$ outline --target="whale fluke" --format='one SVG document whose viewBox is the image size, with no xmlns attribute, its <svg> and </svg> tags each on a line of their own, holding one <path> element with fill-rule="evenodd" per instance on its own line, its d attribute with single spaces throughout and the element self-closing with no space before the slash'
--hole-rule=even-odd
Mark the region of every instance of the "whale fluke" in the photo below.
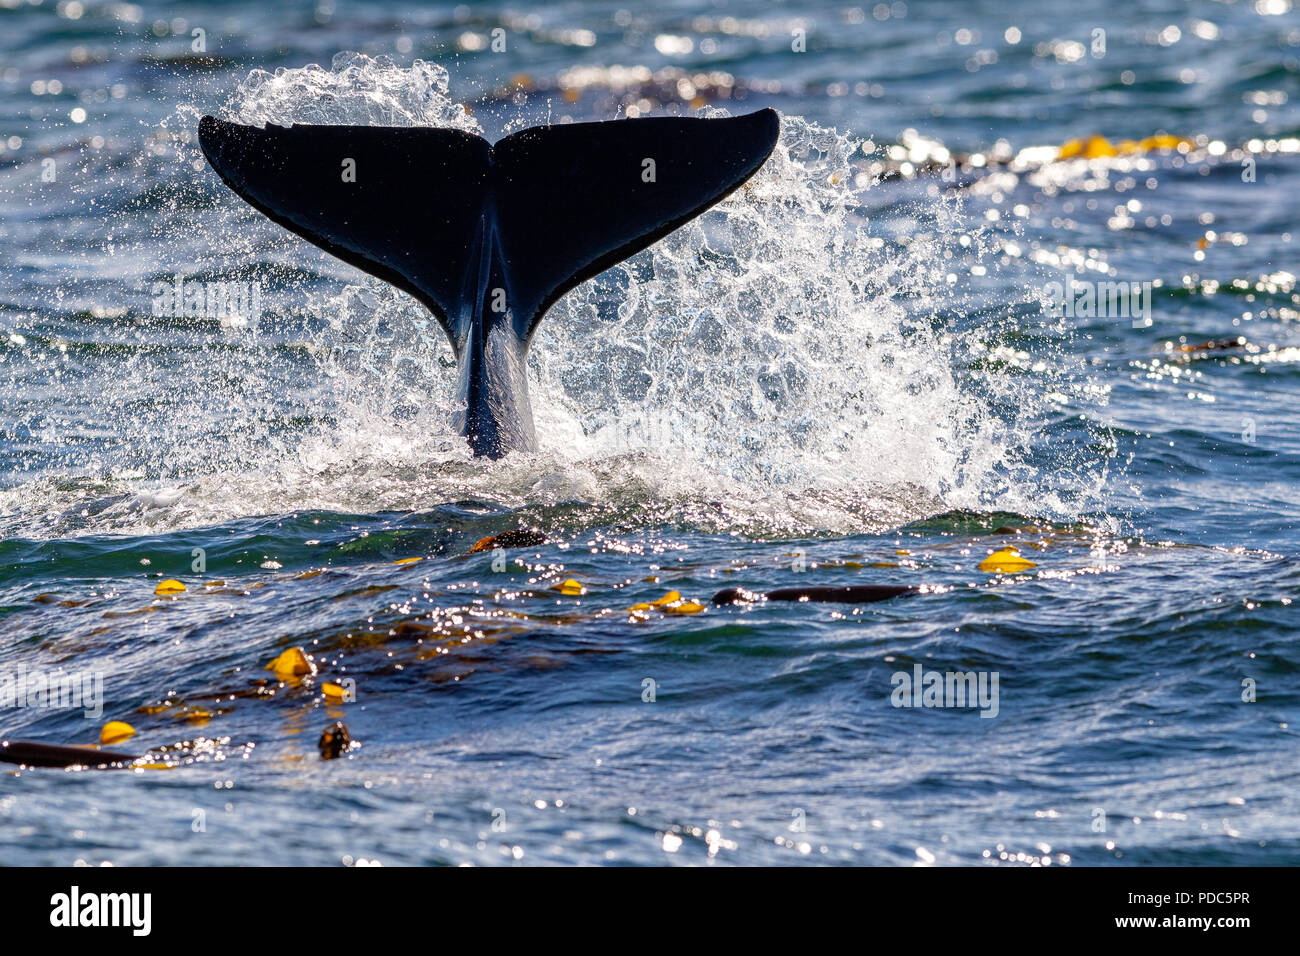
<svg viewBox="0 0 1300 956">
<path fill-rule="evenodd" d="M 198 140 L 209 162 L 229 187 L 271 219 L 347 262 L 412 294 L 440 320 L 460 365 L 466 410 L 463 430 L 475 454 L 497 458 L 511 450 L 536 448 L 524 366 L 530 339 L 547 309 L 574 286 L 641 250 L 724 198 L 758 170 L 774 148 L 780 128 L 776 112 L 766 109 L 740 117 L 713 119 L 655 118 L 528 128 L 492 144 L 477 136 L 453 129 L 306 125 L 253 127 L 202 117 Z"/>
</svg>

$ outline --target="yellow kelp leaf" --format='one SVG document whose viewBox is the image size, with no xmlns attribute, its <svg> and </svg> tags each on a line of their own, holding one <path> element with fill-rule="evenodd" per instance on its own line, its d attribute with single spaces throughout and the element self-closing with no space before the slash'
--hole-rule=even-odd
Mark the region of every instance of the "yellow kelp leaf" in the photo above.
<svg viewBox="0 0 1300 956">
<path fill-rule="evenodd" d="M 99 742 L 103 745 L 110 745 L 128 739 L 137 733 L 131 725 L 121 721 L 110 721 L 103 726 Z"/>
<path fill-rule="evenodd" d="M 307 657 L 300 647 L 294 647 L 285 651 L 266 666 L 267 670 L 274 671 L 278 677 L 306 676 L 315 673 L 315 666 Z"/>
<path fill-rule="evenodd" d="M 581 583 L 574 579 L 570 578 L 557 585 L 554 589 L 568 596 L 579 596 L 585 594 L 586 590 Z"/>
<path fill-rule="evenodd" d="M 661 608 L 667 605 L 682 601 L 682 597 L 678 591 L 669 591 L 662 597 L 650 603 L 652 607 Z"/>
<path fill-rule="evenodd" d="M 155 595 L 165 595 L 178 594 L 183 592 L 187 589 L 182 582 L 172 579 L 162 581 L 155 587 Z"/>
<path fill-rule="evenodd" d="M 322 689 L 326 697 L 338 700 L 344 700 L 348 697 L 350 693 L 348 689 L 336 683 L 331 682 L 327 682 L 322 685 Z"/>
<path fill-rule="evenodd" d="M 1060 148 L 1057 158 L 1061 160 L 1073 158 L 1082 154 L 1084 150 L 1084 145 L 1082 141 L 1077 139 L 1073 139 L 1063 144 Z"/>
<path fill-rule="evenodd" d="M 648 603 L 638 603 L 629 607 L 628 611 L 632 612 L 643 611 L 647 611 L 652 609 L 652 605 Z"/>
<path fill-rule="evenodd" d="M 704 605 L 691 601 L 682 601 L 677 603 L 665 606 L 661 609 L 666 613 L 671 614 L 686 614 L 684 615 L 698 614 L 706 609 Z"/>
<path fill-rule="evenodd" d="M 1104 157 L 1112 157 L 1118 155 L 1118 151 L 1104 136 L 1094 135 L 1088 140 L 1084 150 L 1084 156 L 1089 159 Z"/>
<path fill-rule="evenodd" d="M 1023 558 L 1013 547 L 996 551 L 983 560 L 978 566 L 981 571 L 997 573 L 1012 573 L 1036 567 L 1035 563 Z"/>
<path fill-rule="evenodd" d="M 1147 138 L 1141 141 L 1142 148 L 1148 150 L 1175 150 L 1187 141 L 1179 137 L 1167 134 L 1160 134 Z"/>
<path fill-rule="evenodd" d="M 395 565 L 405 565 L 415 563 L 421 561 L 423 557 L 411 557 L 402 559 L 392 562 Z"/>
</svg>

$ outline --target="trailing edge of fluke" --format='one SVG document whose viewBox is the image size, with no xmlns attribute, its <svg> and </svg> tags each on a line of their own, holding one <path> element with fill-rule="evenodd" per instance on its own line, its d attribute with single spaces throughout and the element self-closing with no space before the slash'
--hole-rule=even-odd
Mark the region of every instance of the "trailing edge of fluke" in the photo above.
<svg viewBox="0 0 1300 956">
<path fill-rule="evenodd" d="M 341 259 L 417 297 L 442 323 L 458 361 L 465 409 L 462 430 L 474 454 L 497 458 L 513 450 L 536 450 L 525 365 L 532 334 L 548 309 L 570 289 L 648 246 L 726 197 L 762 167 L 777 142 L 780 122 L 774 110 L 766 109 L 733 119 L 655 118 L 535 127 L 511 134 L 494 145 L 477 136 L 454 129 L 316 125 L 250 127 L 204 116 L 198 138 L 206 158 L 229 187 L 271 219 Z"/>
</svg>

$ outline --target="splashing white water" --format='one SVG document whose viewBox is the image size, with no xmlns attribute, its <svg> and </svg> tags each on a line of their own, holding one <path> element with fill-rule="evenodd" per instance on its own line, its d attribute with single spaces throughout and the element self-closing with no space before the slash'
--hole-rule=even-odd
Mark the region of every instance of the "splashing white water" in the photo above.
<svg viewBox="0 0 1300 956">
<path fill-rule="evenodd" d="M 397 66 L 387 57 L 372 58 L 361 53 L 337 53 L 329 71 L 314 63 L 299 69 L 277 69 L 273 75 L 263 70 L 254 70 L 232 93 L 222 111 L 224 119 L 249 125 L 334 124 L 412 127 L 416 126 L 449 127 L 480 134 L 482 128 L 463 106 L 448 98 L 449 78 L 445 67 L 416 59 L 408 70 Z"/>
<path fill-rule="evenodd" d="M 690 224 L 616 271 L 612 279 L 577 290 L 542 325 L 533 354 L 542 392 L 581 422 L 595 451 L 643 450 L 757 487 L 832 488 L 912 484 L 956 506 L 978 505 L 979 479 L 1007 458 L 1002 423 L 959 385 L 951 336 L 908 315 L 895 295 L 944 295 L 944 246 L 955 246 L 961 223 L 954 209 L 940 204 L 930 211 L 938 220 L 929 240 L 889 253 L 859 218 L 849 162 L 859 143 L 796 117 L 783 117 L 781 143 L 755 179 L 705 218 Z M 608 318 L 599 305 L 612 294 L 622 301 Z M 957 477 L 965 468 L 975 482 Z"/>
<path fill-rule="evenodd" d="M 1038 474 L 1023 461 L 1046 407 L 1043 380 L 970 366 L 985 350 L 985 333 L 960 329 L 937 314 L 958 311 L 964 269 L 982 253 L 984 238 L 952 200 L 933 199 L 906 210 L 915 227 L 906 243 L 878 236 L 861 212 L 863 189 L 849 165 L 860 144 L 850 137 L 786 115 L 775 154 L 751 182 L 704 216 L 562 299 L 542 324 L 530 354 L 531 391 L 541 452 L 492 463 L 473 460 L 452 427 L 457 373 L 437 322 L 410 298 L 371 278 L 311 301 L 300 342 L 316 367 L 292 397 L 312 415 L 289 439 L 260 426 L 269 395 L 253 369 L 230 360 L 228 405 L 243 407 L 238 435 L 195 434 L 189 419 L 164 430 L 170 462 L 192 462 L 167 476 L 188 489 L 164 519 L 171 526 L 193 526 L 247 515 L 316 508 L 345 511 L 418 510 L 455 498 L 480 497 L 517 507 L 577 500 L 643 511 L 644 520 L 759 530 L 847 531 L 886 527 L 955 507 L 1060 514 L 1074 510 L 1057 497 L 1097 483 L 1088 467 Z M 256 71 L 233 93 L 223 115 L 238 121 L 450 126 L 478 133 L 478 124 L 449 96 L 446 70 L 418 61 L 408 70 L 355 54 L 339 55 L 331 69 Z M 224 219 L 240 235 L 236 255 L 274 260 L 303 245 L 277 230 L 241 228 L 256 219 L 230 194 Z"/>
</svg>

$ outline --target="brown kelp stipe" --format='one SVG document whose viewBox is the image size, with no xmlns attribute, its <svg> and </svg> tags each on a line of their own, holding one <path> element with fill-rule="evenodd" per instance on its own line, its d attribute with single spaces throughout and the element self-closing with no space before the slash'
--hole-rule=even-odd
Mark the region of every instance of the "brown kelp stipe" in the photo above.
<svg viewBox="0 0 1300 956">
<path fill-rule="evenodd" d="M 497 534 L 479 539 L 471 549 L 469 553 L 475 553 L 502 548 L 531 547 L 546 543 L 547 539 L 545 535 L 539 531 L 531 529 L 517 529 L 504 531 Z"/>
<path fill-rule="evenodd" d="M 0 763 L 16 764 L 31 767 L 47 767 L 64 768 L 78 766 L 97 768 L 123 766 L 129 765 L 138 759 L 137 755 L 85 746 L 72 746 L 45 744 L 37 742 L 0 740 Z"/>
<path fill-rule="evenodd" d="M 863 586 L 784 588 L 764 593 L 751 591 L 741 588 L 727 588 L 716 593 L 711 600 L 714 605 L 722 605 L 756 603 L 766 601 L 782 601 L 857 604 L 878 602 L 918 591 L 915 586 L 894 586 L 874 585 Z"/>
</svg>

